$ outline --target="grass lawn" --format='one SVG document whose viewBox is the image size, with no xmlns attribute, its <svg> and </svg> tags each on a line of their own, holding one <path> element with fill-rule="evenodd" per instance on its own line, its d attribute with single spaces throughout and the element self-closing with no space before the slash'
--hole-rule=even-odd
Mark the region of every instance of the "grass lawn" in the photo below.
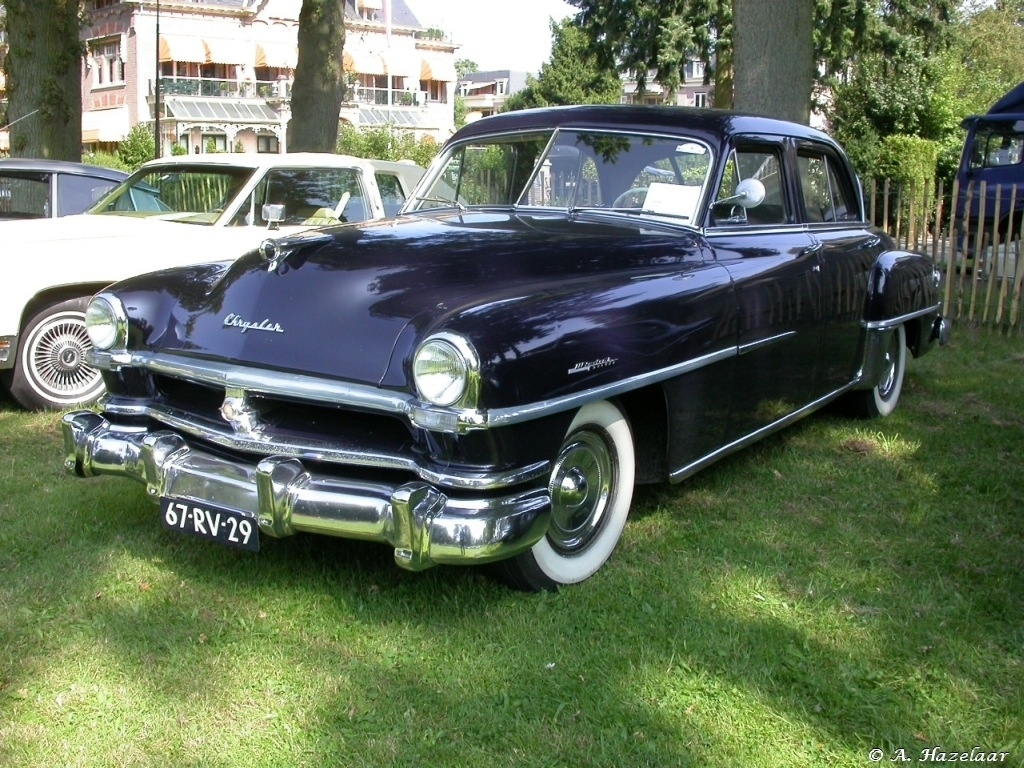
<svg viewBox="0 0 1024 768">
<path fill-rule="evenodd" d="M 141 485 L 111 477 L 84 481 L 64 475 L 58 418 L 0 404 L 0 766 L 542 766 L 701 766 L 868 766 L 870 749 L 884 749 L 882 764 L 919 761 L 923 751 L 1007 753 L 1001 765 L 1024 766 L 1024 339 L 956 328 L 953 344 L 909 364 L 900 410 L 886 421 L 859 422 L 822 412 L 681 484 L 640 490 L 619 550 L 594 579 L 552 595 L 512 593 L 472 569 L 440 568 L 414 575 L 397 569 L 387 548 L 315 537 L 272 540 L 255 556 L 163 531 Z"/>
</svg>

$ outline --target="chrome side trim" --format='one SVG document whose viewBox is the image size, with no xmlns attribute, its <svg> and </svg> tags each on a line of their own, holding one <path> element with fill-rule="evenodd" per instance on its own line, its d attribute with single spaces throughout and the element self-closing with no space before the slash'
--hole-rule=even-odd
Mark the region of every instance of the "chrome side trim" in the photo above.
<svg viewBox="0 0 1024 768">
<path fill-rule="evenodd" d="M 797 331 L 789 331 L 770 337 L 746 344 L 740 345 L 738 349 L 738 354 L 742 355 L 770 345 L 796 335 Z"/>
<path fill-rule="evenodd" d="M 793 423 L 837 398 L 855 386 L 851 383 L 824 396 L 780 419 L 726 445 L 693 462 L 671 472 L 669 478 L 671 482 L 676 483 L 683 480 L 720 459 L 730 454 L 757 442 L 766 436 L 783 428 Z"/>
<path fill-rule="evenodd" d="M 163 353 L 133 352 L 125 363 L 113 362 L 113 366 L 126 365 L 185 380 L 199 382 L 217 387 L 237 389 L 334 405 L 349 406 L 406 415 L 415 426 L 428 430 L 463 434 L 470 431 L 511 425 L 578 407 L 590 401 L 612 397 L 712 365 L 738 355 L 738 347 L 731 346 L 666 368 L 638 375 L 576 393 L 515 407 L 492 409 L 457 409 L 432 406 L 408 394 L 383 391 L 371 386 L 340 382 L 308 375 L 275 373 L 232 364 L 201 360 Z M 109 404 L 105 407 L 112 413 L 139 413 L 139 406 Z M 93 352 L 91 362 L 98 367 L 109 367 L 110 357 Z M 141 411 L 157 418 L 157 411 L 146 405 Z"/>
<path fill-rule="evenodd" d="M 941 311 L 941 302 L 933 306 L 902 315 L 898 317 L 884 320 L 865 322 L 862 324 L 868 330 L 882 330 L 892 328 L 914 319 L 933 313 Z"/>
<path fill-rule="evenodd" d="M 514 424 L 557 413 L 577 407 L 591 401 L 617 396 L 626 392 L 666 380 L 735 357 L 738 353 L 736 347 L 729 347 L 722 350 L 704 355 L 685 362 L 656 371 L 627 378 L 620 381 L 586 390 L 582 392 L 513 408 L 495 409 L 486 412 L 486 426 L 493 427 Z"/>
<path fill-rule="evenodd" d="M 478 564 L 511 557 L 533 546 L 546 533 L 551 513 L 546 483 L 503 496 L 459 498 L 449 496 L 427 483 L 368 482 L 326 474 L 309 468 L 295 458 L 271 455 L 255 464 L 217 456 L 190 445 L 185 438 L 170 431 L 120 431 L 93 411 L 67 413 L 62 420 L 66 469 L 81 477 L 115 475 L 142 482 L 154 503 L 165 497 L 201 502 L 205 500 L 249 515 L 267 537 L 284 537 L 301 531 L 391 544 L 397 565 L 416 572 L 437 564 Z"/>
<path fill-rule="evenodd" d="M 392 453 L 368 453 L 364 447 L 326 440 L 294 441 L 283 438 L 279 435 L 267 435 L 258 430 L 236 433 L 225 423 L 224 427 L 206 420 L 199 420 L 192 414 L 173 408 L 156 404 L 133 404 L 123 407 L 116 403 L 108 403 L 103 414 L 110 416 L 120 415 L 151 418 L 183 434 L 199 438 L 209 443 L 243 453 L 265 456 L 275 455 L 304 460 L 313 460 L 346 466 L 411 472 L 424 481 L 453 489 L 490 490 L 512 486 L 547 476 L 551 468 L 551 461 L 540 461 L 525 466 L 497 472 L 439 472 L 417 462 L 414 458 Z M 112 424 L 111 430 L 119 431 L 120 427 Z"/>
</svg>

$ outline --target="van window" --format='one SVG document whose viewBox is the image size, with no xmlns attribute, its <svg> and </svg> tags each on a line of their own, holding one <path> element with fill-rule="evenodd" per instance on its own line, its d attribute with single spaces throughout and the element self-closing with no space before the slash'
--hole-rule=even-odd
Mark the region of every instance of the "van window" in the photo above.
<svg viewBox="0 0 1024 768">
<path fill-rule="evenodd" d="M 971 156 L 971 169 L 1006 166 L 1019 164 L 1024 156 L 1024 134 L 1013 130 L 1012 125 L 995 125 L 985 128 L 979 127 L 975 135 Z"/>
</svg>

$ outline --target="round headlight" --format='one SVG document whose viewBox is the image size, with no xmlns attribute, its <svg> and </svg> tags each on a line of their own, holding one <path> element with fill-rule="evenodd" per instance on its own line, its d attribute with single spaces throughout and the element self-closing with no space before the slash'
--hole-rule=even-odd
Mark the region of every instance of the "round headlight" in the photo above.
<svg viewBox="0 0 1024 768">
<path fill-rule="evenodd" d="M 112 348 L 121 340 L 125 314 L 118 301 L 109 296 L 99 295 L 91 300 L 85 312 L 85 321 L 88 336 L 94 347 L 103 350 L 108 350 Z"/>
<path fill-rule="evenodd" d="M 474 365 L 472 348 L 463 340 L 452 337 L 436 337 L 426 341 L 416 352 L 413 363 L 413 372 L 415 384 L 420 397 L 429 403 L 440 406 L 450 406 L 458 402 L 468 389 L 471 372 Z"/>
</svg>

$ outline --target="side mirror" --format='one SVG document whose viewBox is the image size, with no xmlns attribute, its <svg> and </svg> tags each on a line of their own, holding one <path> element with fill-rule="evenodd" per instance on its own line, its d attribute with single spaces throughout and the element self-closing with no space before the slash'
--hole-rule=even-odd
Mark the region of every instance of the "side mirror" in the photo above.
<svg viewBox="0 0 1024 768">
<path fill-rule="evenodd" d="M 268 229 L 273 230 L 279 229 L 280 223 L 285 217 L 285 206 L 282 204 L 264 204 L 262 207 L 262 217 L 268 224 Z"/>
<path fill-rule="evenodd" d="M 714 205 L 717 206 L 725 204 L 736 204 L 745 209 L 754 208 L 762 203 L 766 194 L 765 188 L 762 182 L 754 178 L 748 178 L 739 182 L 734 195 L 715 201 Z"/>
</svg>

